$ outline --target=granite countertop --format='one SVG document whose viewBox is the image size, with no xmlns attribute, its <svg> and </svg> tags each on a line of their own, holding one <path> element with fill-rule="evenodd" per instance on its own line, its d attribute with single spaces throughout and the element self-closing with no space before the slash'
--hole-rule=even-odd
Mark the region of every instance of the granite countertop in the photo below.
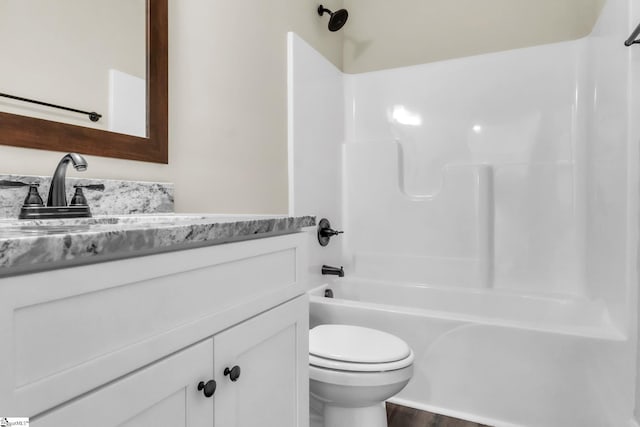
<svg viewBox="0 0 640 427">
<path fill-rule="evenodd" d="M 154 214 L 148 215 L 97 216 L 92 218 L 55 220 L 26 220 L 0 219 L 0 276 L 6 276 L 82 264 L 143 255 L 167 251 L 185 249 L 296 232 L 302 228 L 315 225 L 315 217 L 309 216 L 292 217 L 255 215 L 211 215 Z"/>
</svg>

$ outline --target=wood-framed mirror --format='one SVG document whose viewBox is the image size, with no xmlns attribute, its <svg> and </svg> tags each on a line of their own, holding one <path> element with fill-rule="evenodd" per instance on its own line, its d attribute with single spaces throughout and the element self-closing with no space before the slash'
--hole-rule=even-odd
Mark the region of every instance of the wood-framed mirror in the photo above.
<svg viewBox="0 0 640 427">
<path fill-rule="evenodd" d="M 168 164 L 168 0 L 146 0 L 146 137 L 130 135 L 15 114 L 0 112 L 0 145 L 4 145 L 67 152 L 74 152 L 91 155 Z"/>
</svg>

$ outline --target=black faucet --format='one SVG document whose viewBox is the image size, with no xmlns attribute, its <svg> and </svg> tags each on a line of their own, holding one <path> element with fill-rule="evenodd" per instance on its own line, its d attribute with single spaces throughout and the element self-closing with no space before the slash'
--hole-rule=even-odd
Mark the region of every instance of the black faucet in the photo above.
<svg viewBox="0 0 640 427">
<path fill-rule="evenodd" d="M 86 218 L 91 217 L 91 212 L 81 188 L 76 188 L 76 193 L 73 198 L 71 205 L 67 205 L 66 190 L 66 169 L 70 162 L 77 171 L 85 171 L 87 168 L 87 162 L 81 155 L 74 153 L 69 153 L 64 156 L 58 164 L 52 177 L 46 206 L 43 206 L 42 200 L 37 191 L 37 184 L 18 183 L 19 185 L 30 185 L 29 193 L 21 209 L 19 216 L 20 219 L 41 219 L 64 218 Z M 0 186 L 7 186 L 7 181 L 1 181 Z M 102 185 L 86 186 L 87 187 L 103 187 Z"/>
<path fill-rule="evenodd" d="M 87 168 L 87 162 L 82 156 L 76 153 L 68 153 L 60 161 L 57 166 L 51 181 L 47 203 L 48 207 L 67 207 L 66 190 L 66 169 L 69 162 L 71 162 L 76 170 L 81 171 L 85 171 Z"/>
<path fill-rule="evenodd" d="M 344 270 L 342 266 L 340 268 L 324 265 L 322 267 L 322 274 L 325 275 L 336 275 L 339 277 L 344 277 Z"/>
</svg>

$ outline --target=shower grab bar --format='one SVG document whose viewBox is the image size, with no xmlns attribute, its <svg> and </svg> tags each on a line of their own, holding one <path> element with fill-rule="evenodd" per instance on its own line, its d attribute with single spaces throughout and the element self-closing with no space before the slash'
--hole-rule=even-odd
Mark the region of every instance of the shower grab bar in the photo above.
<svg viewBox="0 0 640 427">
<path fill-rule="evenodd" d="M 93 122 L 97 122 L 102 116 L 102 115 L 95 112 L 89 112 L 81 110 L 40 101 L 31 99 L 8 94 L 4 93 L 0 93 L 0 97 L 8 98 L 24 102 L 60 109 L 77 113 L 88 115 L 90 120 Z"/>
<path fill-rule="evenodd" d="M 639 24 L 624 43 L 627 47 L 631 46 L 631 45 L 640 43 L 640 39 L 639 41 L 638 36 L 640 33 L 640 24 Z"/>
</svg>

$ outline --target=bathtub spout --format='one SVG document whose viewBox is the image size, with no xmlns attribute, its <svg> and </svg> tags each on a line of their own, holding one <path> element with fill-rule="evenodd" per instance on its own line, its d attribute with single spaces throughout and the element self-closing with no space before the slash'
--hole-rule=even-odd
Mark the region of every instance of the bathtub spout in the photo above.
<svg viewBox="0 0 640 427">
<path fill-rule="evenodd" d="M 344 277 L 344 270 L 342 266 L 340 268 L 324 265 L 322 267 L 322 274 L 325 275 L 336 275 L 339 277 Z"/>
</svg>

